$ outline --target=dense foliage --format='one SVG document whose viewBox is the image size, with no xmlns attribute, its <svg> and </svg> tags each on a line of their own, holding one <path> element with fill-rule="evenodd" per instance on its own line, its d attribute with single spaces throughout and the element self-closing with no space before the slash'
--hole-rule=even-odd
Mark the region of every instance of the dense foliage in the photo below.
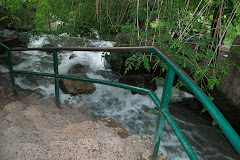
<svg viewBox="0 0 240 160">
<path fill-rule="evenodd" d="M 227 74 L 230 62 L 227 60 L 219 60 L 219 46 L 223 44 L 231 44 L 235 37 L 240 32 L 239 21 L 240 23 L 239 0 L 177 0 L 105 0 L 96 0 L 92 1 L 86 0 L 0 0 L 0 22 L 7 25 L 1 27 L 12 27 L 19 30 L 26 30 L 34 32 L 62 33 L 67 31 L 70 35 L 85 34 L 91 34 L 93 29 L 97 29 L 101 34 L 125 34 L 127 41 L 121 44 L 130 46 L 153 45 L 157 45 L 163 50 L 178 64 L 189 73 L 196 83 L 206 92 L 212 89 L 221 82 L 221 74 Z M 125 67 L 125 73 L 131 70 L 138 70 L 142 66 L 148 71 L 157 73 L 156 79 L 163 79 L 167 66 L 157 57 L 151 54 L 145 54 L 137 53 L 130 56 L 118 56 L 119 64 L 120 67 Z M 182 82 L 178 81 L 177 86 L 184 86 Z"/>
</svg>

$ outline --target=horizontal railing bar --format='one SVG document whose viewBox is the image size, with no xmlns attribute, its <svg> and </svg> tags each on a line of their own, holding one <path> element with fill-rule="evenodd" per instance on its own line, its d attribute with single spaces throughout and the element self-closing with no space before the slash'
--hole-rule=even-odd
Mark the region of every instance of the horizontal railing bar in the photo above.
<svg viewBox="0 0 240 160">
<path fill-rule="evenodd" d="M 150 52 L 148 53 L 152 52 L 152 46 L 147 46 L 149 47 L 52 47 L 34 48 L 11 48 L 11 51 L 32 51 L 36 50 L 45 51 L 54 50 L 58 51 L 60 50 L 77 51 L 98 51 L 115 52 Z"/>
<path fill-rule="evenodd" d="M 207 96 L 192 79 L 187 73 L 176 64 L 175 65 L 174 61 L 169 58 L 162 50 L 157 47 L 154 47 L 155 53 L 163 60 L 168 64 L 171 66 L 174 71 L 179 77 L 189 88 L 193 93 L 199 100 L 204 106 L 210 114 L 216 121 L 218 125 L 225 134 L 235 149 L 238 153 L 240 156 L 240 138 L 239 136 L 222 114 L 215 105 L 211 102 Z"/>
<path fill-rule="evenodd" d="M 10 70 L 10 67 L 0 59 L 0 63 L 4 66 L 9 70 Z"/>
<path fill-rule="evenodd" d="M 129 89 L 129 90 L 145 94 L 152 95 L 149 97 L 153 97 L 154 101 L 156 101 L 158 107 L 159 106 L 161 106 L 157 103 L 160 103 L 155 99 L 157 98 L 156 94 L 154 97 L 154 92 L 151 90 L 143 88 L 130 85 L 117 82 L 108 81 L 104 80 L 94 79 L 89 78 L 77 77 L 65 75 L 61 75 L 55 76 L 55 74 L 47 73 L 34 72 L 18 70 L 13 70 L 13 73 L 27 74 L 32 75 L 46 76 L 51 77 L 56 77 L 65 79 L 78 80 L 88 82 L 97 83 L 107 85 L 113 86 L 125 89 Z"/>
<path fill-rule="evenodd" d="M 168 122 L 176 135 L 183 147 L 187 153 L 190 159 L 193 160 L 198 160 L 198 159 L 189 143 L 188 142 L 186 138 L 179 127 L 178 126 L 170 114 L 167 110 L 162 110 L 162 114 Z"/>
<path fill-rule="evenodd" d="M 102 84 L 107 85 L 113 86 L 125 89 L 129 89 L 129 90 L 145 94 L 147 94 L 151 91 L 148 89 L 143 88 L 130 85 L 117 82 L 108 81 L 104 80 L 94 79 L 79 77 L 70 76 L 64 75 L 60 75 L 57 77 L 61 78 L 75 80 L 77 80 L 89 82 Z"/>
<path fill-rule="evenodd" d="M 55 77 L 55 75 L 50 73 L 46 73 L 34 72 L 25 71 L 19 70 L 13 70 L 13 73 L 28 74 L 31 75 L 37 75 L 51 77 Z"/>
</svg>

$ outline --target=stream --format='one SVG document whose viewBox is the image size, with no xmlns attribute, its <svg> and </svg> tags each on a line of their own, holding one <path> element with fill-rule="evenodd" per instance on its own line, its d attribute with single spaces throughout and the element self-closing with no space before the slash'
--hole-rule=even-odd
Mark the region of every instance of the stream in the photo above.
<svg viewBox="0 0 240 160">
<path fill-rule="evenodd" d="M 132 94 L 131 91 L 109 86 L 99 84 L 95 84 L 97 90 L 91 94 L 86 94 L 75 96 L 63 93 L 60 89 L 60 102 L 68 105 L 73 108 L 83 107 L 96 118 L 108 117 L 112 117 L 122 124 L 122 126 L 132 134 L 145 135 L 149 136 L 153 138 L 157 119 L 157 111 L 152 114 L 146 113 L 151 109 L 156 107 L 148 96 L 136 94 Z M 188 105 L 192 103 L 194 96 L 186 92 L 173 88 L 173 92 L 169 106 L 169 111 L 172 116 L 183 132 L 199 158 L 203 160 L 236 160 L 240 158 L 220 129 L 212 126 L 212 118 L 200 115 L 200 109 L 193 109 Z M 96 79 L 109 80 L 117 82 L 120 76 L 105 68 L 105 61 L 102 56 L 102 52 L 76 51 L 62 51 L 58 53 L 59 65 L 59 74 L 68 74 L 70 69 L 76 64 L 80 64 L 84 66 L 88 77 Z M 30 42 L 28 47 L 41 47 L 45 44 L 52 44 L 59 47 L 75 46 L 96 47 L 113 47 L 115 43 L 110 41 L 92 40 L 80 37 L 69 37 L 65 35 L 61 35 L 57 37 L 52 35 L 44 35 L 40 36 L 31 36 Z M 25 51 L 23 52 L 13 52 L 13 58 L 20 59 L 20 63 L 14 64 L 14 69 L 40 72 L 53 73 L 53 59 L 52 55 L 45 52 L 37 51 Z M 44 98 L 54 97 L 55 92 L 54 79 L 46 77 L 23 75 L 16 75 L 16 84 L 24 89 L 29 89 L 41 93 Z M 160 150 L 172 160 L 184 160 L 189 159 L 185 151 L 169 125 L 165 123 L 164 131 L 161 142 Z M 158 88 L 155 92 L 160 99 L 163 91 L 163 83 L 157 83 Z M 7 70 L 0 64 L 0 72 L 7 72 Z M 69 59 L 71 54 L 75 54 L 75 58 Z"/>
</svg>

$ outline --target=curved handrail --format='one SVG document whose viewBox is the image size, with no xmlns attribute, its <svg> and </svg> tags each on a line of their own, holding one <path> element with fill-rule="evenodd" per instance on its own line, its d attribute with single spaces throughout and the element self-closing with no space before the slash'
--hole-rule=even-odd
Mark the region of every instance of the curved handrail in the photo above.
<svg viewBox="0 0 240 160">
<path fill-rule="evenodd" d="M 190 159 L 195 160 L 197 160 L 198 159 L 196 155 L 191 147 L 189 143 L 180 129 L 167 110 L 162 110 L 161 107 L 161 102 L 154 92 L 152 90 L 144 88 L 134 86 L 117 82 L 108 81 L 104 80 L 94 79 L 89 78 L 77 77 L 65 75 L 57 75 L 58 78 L 68 79 L 96 83 L 102 84 L 130 90 L 136 92 L 148 95 L 153 101 L 159 110 L 160 113 L 162 111 L 162 114 L 166 119 L 169 123 L 179 140 L 185 150 L 190 158 Z M 15 70 L 14 73 L 26 74 L 33 75 L 37 75 L 51 77 L 56 77 L 56 75 L 55 74 L 47 73 L 31 72 L 27 71 Z M 159 155 L 158 154 L 158 150 L 159 148 L 161 135 L 157 137 L 159 137 L 159 140 L 156 140 L 154 148 L 155 155 L 153 154 L 155 156 Z M 157 131 L 156 135 L 161 134 L 157 132 L 162 132 L 163 127 L 160 131 L 158 128 L 158 123 L 156 129 Z M 58 103 L 57 101 L 56 104 Z"/>
<path fill-rule="evenodd" d="M 157 47 L 154 47 L 154 50 L 156 54 L 162 58 L 165 62 L 171 66 L 174 71 L 179 77 L 189 88 L 204 106 L 210 114 L 216 121 L 219 126 L 231 143 L 235 149 L 238 153 L 240 156 L 240 138 L 239 136 L 222 114 L 212 101 L 210 101 L 208 97 L 193 80 L 187 73 L 176 64 L 161 50 Z"/>
<path fill-rule="evenodd" d="M 53 51 L 54 61 L 54 74 L 23 71 L 12 70 L 11 67 L 12 64 L 10 62 L 10 70 L 13 73 L 17 73 L 37 75 L 55 77 L 56 104 L 59 105 L 58 80 L 60 78 L 70 79 L 97 83 L 104 84 L 131 90 L 149 95 L 159 109 L 159 113 L 157 126 L 156 130 L 157 132 L 156 137 L 156 141 L 154 149 L 154 155 L 157 156 L 160 141 L 163 127 L 165 118 L 169 123 L 175 133 L 186 151 L 188 155 L 191 159 L 197 159 L 196 155 L 191 148 L 185 137 L 169 113 L 166 109 L 169 102 L 170 93 L 175 72 L 179 77 L 189 88 L 200 101 L 206 108 L 207 110 L 216 121 L 235 149 L 240 156 L 240 138 L 238 135 L 225 118 L 213 103 L 209 99 L 206 95 L 197 85 L 187 73 L 183 70 L 160 49 L 155 46 L 149 46 L 147 47 L 102 47 L 104 48 L 96 47 L 58 47 L 36 48 L 13 48 L 8 52 L 13 51 L 29 51 L 33 50 L 48 51 Z M 166 78 L 169 81 L 165 81 L 164 90 L 163 94 L 162 101 L 160 101 L 153 91 L 146 89 L 115 82 L 106 81 L 86 78 L 61 75 L 58 74 L 58 70 L 57 51 L 61 50 L 78 51 L 95 51 L 118 52 L 143 52 L 154 53 L 158 55 L 168 66 Z M 10 77 L 12 78 L 12 83 L 13 85 L 14 78 Z M 9 58 L 11 59 L 11 53 Z"/>
</svg>

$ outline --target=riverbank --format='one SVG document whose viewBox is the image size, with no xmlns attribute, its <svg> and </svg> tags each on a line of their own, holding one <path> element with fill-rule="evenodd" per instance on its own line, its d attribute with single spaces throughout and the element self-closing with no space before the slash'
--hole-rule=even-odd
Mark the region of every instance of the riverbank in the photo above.
<svg viewBox="0 0 240 160">
<path fill-rule="evenodd" d="M 34 93 L 27 95 L 22 91 L 18 90 L 18 96 L 13 96 L 10 92 L 12 91 L 8 88 L 10 80 L 6 74 L 0 74 L 1 98 L 0 121 L 0 154 L 1 160 L 18 159 L 70 159 L 75 160 L 82 159 L 86 160 L 95 159 L 99 160 L 108 159 L 123 159 L 146 160 L 151 159 L 150 155 L 152 154 L 152 142 L 151 138 L 145 136 L 141 137 L 136 135 L 132 135 L 125 130 L 118 122 L 111 118 L 107 118 L 96 120 L 83 109 L 82 108 L 74 109 L 70 109 L 68 106 L 62 105 L 62 108 L 56 108 L 53 98 L 42 99 L 40 95 Z M 168 158 L 160 153 L 159 160 L 167 160 Z"/>
</svg>

